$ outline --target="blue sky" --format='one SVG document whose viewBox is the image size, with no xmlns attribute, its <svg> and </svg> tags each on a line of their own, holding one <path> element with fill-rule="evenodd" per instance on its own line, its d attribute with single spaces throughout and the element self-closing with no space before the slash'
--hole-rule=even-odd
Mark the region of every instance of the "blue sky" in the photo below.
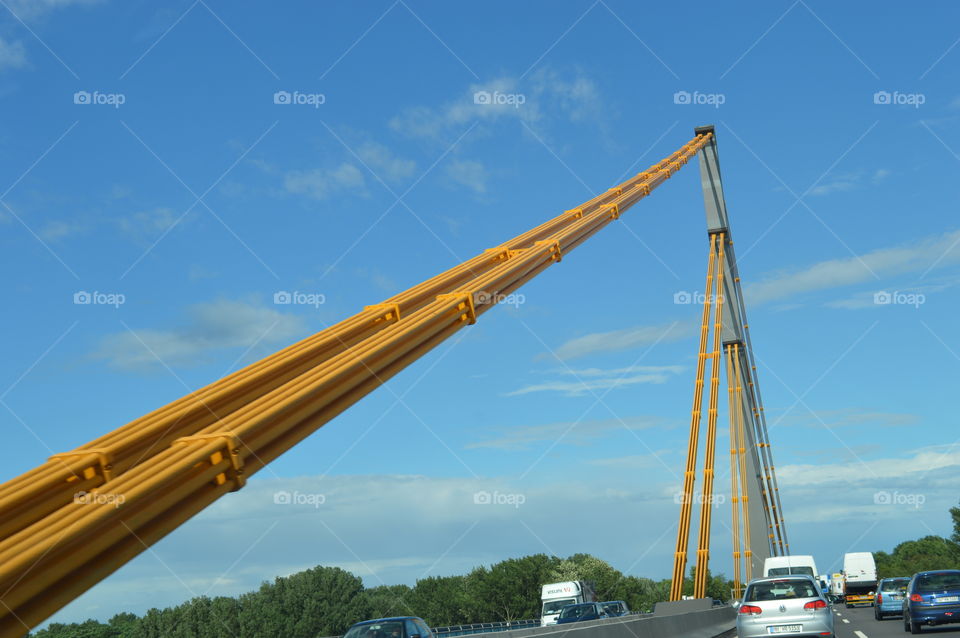
<svg viewBox="0 0 960 638">
<path fill-rule="evenodd" d="M 5 266 L 0 420 L 4 479 L 13 476 L 505 240 L 656 162 L 691 138 L 693 126 L 716 123 L 724 180 L 793 550 L 815 555 L 823 571 L 839 568 L 843 552 L 872 550 L 931 533 L 947 534 L 960 463 L 952 401 L 960 356 L 953 315 L 960 281 L 958 7 L 950 2 L 876 9 L 874 3 L 744 2 L 736 5 L 617 2 L 444 3 L 409 0 L 355 3 L 141 2 L 5 0 L 0 11 L 0 95 L 7 124 L 0 133 L 0 252 Z M 664 579 L 670 572 L 694 371 L 698 306 L 674 303 L 675 293 L 702 291 L 707 249 L 698 173 L 692 164 L 598 236 L 522 289 L 522 297 L 488 314 L 263 471 L 243 490 L 222 500 L 57 615 L 67 621 L 251 589 L 261 581 L 317 564 L 345 566 L 372 584 L 405 582 L 531 553 L 592 552 L 627 573 Z M 730 572 L 727 506 L 715 513 L 714 570 Z M 323 495 L 322 504 L 276 505 L 277 491 Z M 512 504 L 477 505 L 478 490 L 513 496 Z M 312 304 L 274 304 L 280 291 L 297 292 Z M 476 104 L 478 90 L 501 96 L 499 104 Z M 726 429 L 721 427 L 717 466 L 725 466 Z M 91 304 L 73 303 L 80 292 L 97 293 Z"/>
</svg>

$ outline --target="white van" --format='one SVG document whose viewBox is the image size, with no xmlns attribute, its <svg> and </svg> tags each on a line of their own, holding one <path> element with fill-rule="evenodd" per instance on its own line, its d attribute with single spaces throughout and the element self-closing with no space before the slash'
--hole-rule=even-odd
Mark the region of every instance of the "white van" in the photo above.
<svg viewBox="0 0 960 638">
<path fill-rule="evenodd" d="M 790 555 L 788 556 L 779 556 L 767 558 L 764 563 L 764 577 L 793 575 L 796 574 L 808 575 L 818 580 L 818 571 L 813 557 L 809 555 Z"/>
</svg>

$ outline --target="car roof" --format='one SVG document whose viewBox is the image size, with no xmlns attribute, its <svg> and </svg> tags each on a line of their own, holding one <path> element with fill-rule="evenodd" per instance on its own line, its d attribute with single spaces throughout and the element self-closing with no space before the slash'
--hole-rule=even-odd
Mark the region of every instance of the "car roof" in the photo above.
<svg viewBox="0 0 960 638">
<path fill-rule="evenodd" d="M 954 569 L 940 569 L 936 570 L 931 570 L 919 572 L 916 575 L 918 576 L 936 574 L 945 573 L 960 573 L 960 570 Z"/>
<path fill-rule="evenodd" d="M 790 574 L 790 575 L 759 577 L 753 579 L 748 582 L 748 585 L 761 582 L 768 582 L 790 580 L 796 580 L 800 579 L 810 581 L 815 583 L 816 582 L 814 577 L 806 574 Z"/>
<path fill-rule="evenodd" d="M 353 626 L 360 626 L 370 624 L 374 624 L 382 622 L 391 621 L 400 621 L 404 620 L 413 619 L 420 620 L 419 617 L 411 616 L 398 616 L 396 617 L 389 617 L 367 620 L 361 621 L 354 624 Z"/>
</svg>

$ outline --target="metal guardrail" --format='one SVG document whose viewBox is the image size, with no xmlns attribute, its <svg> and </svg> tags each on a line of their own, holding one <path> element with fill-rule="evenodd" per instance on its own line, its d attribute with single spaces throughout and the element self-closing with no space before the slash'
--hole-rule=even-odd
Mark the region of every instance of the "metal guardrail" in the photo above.
<svg viewBox="0 0 960 638">
<path fill-rule="evenodd" d="M 540 623 L 540 619 L 530 619 L 526 620 L 506 621 L 487 623 L 480 623 L 431 628 L 431 630 L 435 636 L 446 638 L 451 637 L 495 632 L 535 627 L 539 627 Z"/>
</svg>

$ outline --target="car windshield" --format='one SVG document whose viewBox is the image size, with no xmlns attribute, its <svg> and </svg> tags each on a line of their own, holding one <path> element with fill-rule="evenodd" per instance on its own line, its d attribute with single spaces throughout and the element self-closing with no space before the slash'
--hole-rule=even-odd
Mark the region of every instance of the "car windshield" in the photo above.
<svg viewBox="0 0 960 638">
<path fill-rule="evenodd" d="M 562 618 L 577 618 L 592 613 L 594 610 L 592 605 L 573 605 L 563 609 L 559 617 Z"/>
<path fill-rule="evenodd" d="M 352 627 L 344 636 L 344 638 L 403 638 L 403 625 L 402 621 L 384 621 L 386 622 L 373 623 Z"/>
<path fill-rule="evenodd" d="M 542 615 L 558 614 L 564 606 L 577 602 L 574 599 L 563 599 L 561 600 L 557 600 L 545 602 L 543 608 Z"/>
<path fill-rule="evenodd" d="M 960 589 L 960 572 L 942 572 L 926 574 L 918 577 L 916 590 L 926 592 Z"/>
<path fill-rule="evenodd" d="M 882 592 L 892 592 L 903 591 L 907 586 L 909 582 L 909 578 L 902 578 L 904 579 L 884 580 L 881 584 L 880 588 Z"/>
<path fill-rule="evenodd" d="M 755 583 L 749 587 L 744 600 L 748 602 L 818 597 L 818 593 L 812 582 L 799 579 L 785 579 Z"/>
</svg>

